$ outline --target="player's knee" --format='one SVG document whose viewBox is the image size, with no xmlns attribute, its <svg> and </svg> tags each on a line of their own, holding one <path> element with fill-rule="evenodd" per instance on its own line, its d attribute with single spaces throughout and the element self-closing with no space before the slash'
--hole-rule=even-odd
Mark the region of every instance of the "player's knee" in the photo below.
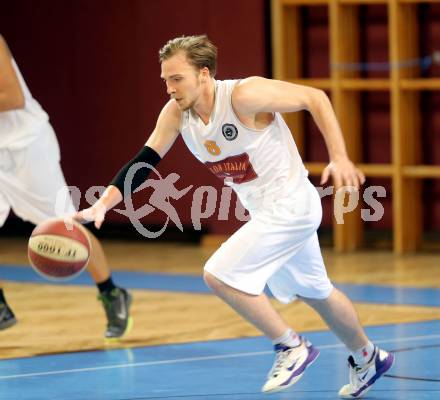
<svg viewBox="0 0 440 400">
<path fill-rule="evenodd" d="M 304 302 L 310 306 L 314 308 L 318 307 L 323 304 L 328 302 L 329 299 L 333 291 L 333 289 L 325 293 L 321 293 L 316 297 L 307 297 L 299 295 L 297 297 Z"/>
<path fill-rule="evenodd" d="M 297 297 L 302 301 L 312 307 L 315 305 L 323 301 L 320 299 L 313 298 L 301 296 L 299 294 Z"/>
</svg>

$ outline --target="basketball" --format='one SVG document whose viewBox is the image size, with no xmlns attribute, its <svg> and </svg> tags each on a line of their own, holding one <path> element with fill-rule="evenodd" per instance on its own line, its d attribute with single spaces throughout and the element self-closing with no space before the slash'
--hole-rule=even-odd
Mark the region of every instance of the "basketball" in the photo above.
<svg viewBox="0 0 440 400">
<path fill-rule="evenodd" d="M 29 239 L 28 246 L 28 257 L 31 265 L 37 273 L 49 280 L 58 281 L 69 280 L 79 275 L 87 266 L 90 255 L 91 245 L 85 229 L 78 223 L 74 221 L 66 223 L 63 219 L 58 218 L 44 221 L 35 227 Z"/>
</svg>

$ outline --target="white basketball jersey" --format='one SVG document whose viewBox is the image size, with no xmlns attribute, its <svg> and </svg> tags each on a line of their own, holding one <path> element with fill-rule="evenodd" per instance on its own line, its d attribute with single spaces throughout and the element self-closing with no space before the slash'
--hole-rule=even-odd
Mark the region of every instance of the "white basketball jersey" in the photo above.
<svg viewBox="0 0 440 400">
<path fill-rule="evenodd" d="M 26 146 L 34 140 L 35 140 L 42 127 L 49 119 L 47 114 L 36 100 L 32 96 L 21 74 L 15 61 L 11 59 L 14 68 L 24 95 L 25 101 L 24 108 L 0 112 L 0 148 L 20 149 Z"/>
<path fill-rule="evenodd" d="M 191 110 L 183 112 L 181 126 L 181 134 L 187 146 L 197 159 L 203 163 L 219 178 L 224 180 L 225 184 L 233 188 L 245 208 L 252 210 L 261 207 L 261 199 L 284 190 L 294 190 L 297 185 L 307 174 L 290 131 L 280 114 L 275 112 L 274 120 L 264 130 L 257 130 L 247 127 L 240 122 L 233 109 L 231 99 L 232 91 L 238 80 L 231 80 L 221 81 L 217 80 L 216 85 L 214 110 L 207 125 Z"/>
</svg>

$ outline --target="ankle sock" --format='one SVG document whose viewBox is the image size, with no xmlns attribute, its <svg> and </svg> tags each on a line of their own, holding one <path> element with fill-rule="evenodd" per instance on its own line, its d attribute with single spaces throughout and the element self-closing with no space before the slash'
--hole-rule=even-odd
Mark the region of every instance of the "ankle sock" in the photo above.
<svg viewBox="0 0 440 400">
<path fill-rule="evenodd" d="M 357 350 L 351 353 L 354 359 L 354 360 L 357 365 L 364 365 L 368 363 L 372 359 L 374 351 L 374 345 L 369 341 L 366 345 Z"/>
<path fill-rule="evenodd" d="M 283 335 L 277 338 L 272 341 L 273 345 L 281 344 L 290 347 L 296 347 L 300 345 L 301 341 L 299 336 L 296 332 L 291 329 L 288 329 Z"/>
<path fill-rule="evenodd" d="M 6 303 L 6 301 L 4 295 L 3 289 L 0 288 L 0 302 Z"/>
<path fill-rule="evenodd" d="M 116 287 L 113 282 L 111 277 L 108 278 L 108 279 L 102 282 L 96 284 L 100 293 L 108 292 L 106 293 L 108 293 L 115 289 Z"/>
</svg>

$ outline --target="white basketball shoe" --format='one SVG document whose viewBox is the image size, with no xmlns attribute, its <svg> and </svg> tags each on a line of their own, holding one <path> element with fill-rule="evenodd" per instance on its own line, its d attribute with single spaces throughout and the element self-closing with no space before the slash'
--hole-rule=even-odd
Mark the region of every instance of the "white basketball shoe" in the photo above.
<svg viewBox="0 0 440 400">
<path fill-rule="evenodd" d="M 376 345 L 372 358 L 370 362 L 363 366 L 358 366 L 351 355 L 348 359 L 349 369 L 349 377 L 350 383 L 342 387 L 339 392 L 339 396 L 342 398 L 360 398 L 368 392 L 376 381 L 378 379 L 391 368 L 394 362 L 394 356 L 392 354 L 380 349 Z"/>
<path fill-rule="evenodd" d="M 319 350 L 315 348 L 312 344 L 303 338 L 301 338 L 301 343 L 299 346 L 292 348 L 279 344 L 275 346 L 276 358 L 272 368 L 268 374 L 268 378 L 265 384 L 262 388 L 262 391 L 266 393 L 270 393 L 284 390 L 296 383 L 301 378 L 307 367 L 315 361 L 319 354 Z"/>
</svg>

